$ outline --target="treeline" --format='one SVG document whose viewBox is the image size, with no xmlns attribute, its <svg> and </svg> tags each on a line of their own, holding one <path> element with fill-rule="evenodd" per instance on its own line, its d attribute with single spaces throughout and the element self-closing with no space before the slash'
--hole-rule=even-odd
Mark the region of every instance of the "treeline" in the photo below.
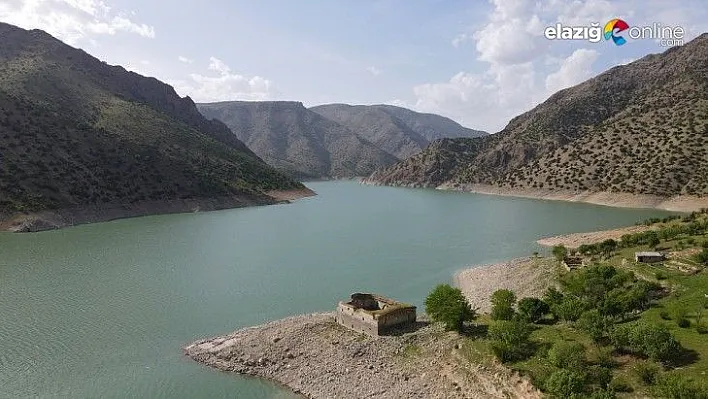
<svg viewBox="0 0 708 399">
<path fill-rule="evenodd" d="M 608 256 L 618 249 L 634 247 L 644 245 L 655 248 L 663 241 L 672 240 L 684 235 L 688 236 L 705 235 L 708 233 L 708 220 L 700 220 L 693 218 L 689 222 L 665 226 L 658 229 L 623 235 L 619 241 L 611 239 L 606 240 L 600 243 L 590 244 L 584 244 L 578 247 L 578 252 L 584 255 L 599 255 Z"/>
</svg>

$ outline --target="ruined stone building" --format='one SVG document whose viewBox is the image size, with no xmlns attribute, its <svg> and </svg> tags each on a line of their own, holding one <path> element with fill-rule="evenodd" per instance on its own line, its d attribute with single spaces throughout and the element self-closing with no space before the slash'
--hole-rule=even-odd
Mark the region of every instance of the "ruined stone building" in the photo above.
<svg viewBox="0 0 708 399">
<path fill-rule="evenodd" d="M 366 293 L 353 293 L 349 301 L 343 301 L 339 302 L 335 318 L 338 323 L 348 328 L 374 336 L 385 335 L 391 328 L 399 328 L 414 324 L 416 320 L 416 307 L 411 305 L 399 302 L 379 295 Z"/>
</svg>

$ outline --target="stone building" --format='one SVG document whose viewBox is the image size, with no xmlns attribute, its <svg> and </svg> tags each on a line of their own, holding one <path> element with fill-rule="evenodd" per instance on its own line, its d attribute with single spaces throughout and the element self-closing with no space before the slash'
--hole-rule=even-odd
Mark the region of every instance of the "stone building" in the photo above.
<svg viewBox="0 0 708 399">
<path fill-rule="evenodd" d="M 416 307 L 411 305 L 399 302 L 379 295 L 366 293 L 353 293 L 349 301 L 343 301 L 339 302 L 335 318 L 338 323 L 348 328 L 374 336 L 385 335 L 391 328 L 400 328 L 415 323 L 416 319 Z"/>
<path fill-rule="evenodd" d="M 659 252 L 635 252 L 635 261 L 643 263 L 652 263 L 661 262 L 665 260 L 665 256 Z"/>
</svg>

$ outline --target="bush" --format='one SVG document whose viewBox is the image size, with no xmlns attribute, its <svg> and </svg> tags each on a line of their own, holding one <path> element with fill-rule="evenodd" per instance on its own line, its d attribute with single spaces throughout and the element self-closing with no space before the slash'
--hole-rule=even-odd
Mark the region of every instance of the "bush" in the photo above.
<svg viewBox="0 0 708 399">
<path fill-rule="evenodd" d="M 543 301 L 550 306 L 552 306 L 560 304 L 564 298 L 563 294 L 554 287 L 550 287 L 544 294 Z"/>
<path fill-rule="evenodd" d="M 708 264 L 708 248 L 704 248 L 702 251 L 695 256 L 695 260 L 699 263 L 704 264 Z"/>
<path fill-rule="evenodd" d="M 529 322 L 535 323 L 544 317 L 544 315 L 550 311 L 548 304 L 541 300 L 537 298 L 522 298 L 518 303 L 518 311 L 520 315 L 524 319 Z"/>
<path fill-rule="evenodd" d="M 565 297 L 561 303 L 552 307 L 552 312 L 559 318 L 565 321 L 575 321 L 579 319 L 579 318 L 585 310 L 585 305 L 583 301 L 577 298 L 569 297 Z"/>
<path fill-rule="evenodd" d="M 565 246 L 561 245 L 557 245 L 552 248 L 552 253 L 555 258 L 559 261 L 561 261 L 567 256 L 568 252 L 567 248 Z"/>
<path fill-rule="evenodd" d="M 704 399 L 708 398 L 708 388 L 703 384 L 698 383 L 693 380 L 674 373 L 667 373 L 657 378 L 655 388 L 653 391 L 656 396 L 669 399 Z"/>
<path fill-rule="evenodd" d="M 587 380 L 594 385 L 599 387 L 602 389 L 606 389 L 611 381 L 613 374 L 611 369 L 596 365 L 594 365 L 589 367 L 588 372 Z"/>
<path fill-rule="evenodd" d="M 592 393 L 589 397 L 589 399 L 615 399 L 617 396 L 614 391 L 610 390 L 600 390 Z"/>
<path fill-rule="evenodd" d="M 612 380 L 608 386 L 609 389 L 614 392 L 621 392 L 626 393 L 633 392 L 633 389 L 629 383 L 621 376 L 617 376 Z"/>
<path fill-rule="evenodd" d="M 665 272 L 660 270 L 660 271 L 655 272 L 655 278 L 658 280 L 665 280 L 668 278 L 668 274 Z"/>
<path fill-rule="evenodd" d="M 671 317 L 668 311 L 666 310 L 661 310 L 659 314 L 662 319 L 665 320 L 671 320 Z"/>
<path fill-rule="evenodd" d="M 586 360 L 585 355 L 585 348 L 582 344 L 575 342 L 559 341 L 552 346 L 548 352 L 547 356 L 550 363 L 559 368 L 578 370 L 582 370 Z"/>
<path fill-rule="evenodd" d="M 530 325 L 523 320 L 519 319 L 509 321 L 503 320 L 492 323 L 489 327 L 488 332 L 488 336 L 492 341 L 492 349 L 497 357 L 503 362 L 523 359 L 528 355 L 529 341 L 529 337 L 532 331 Z"/>
<path fill-rule="evenodd" d="M 653 385 L 656 381 L 658 374 L 660 370 L 658 366 L 654 363 L 647 361 L 642 361 L 635 364 L 632 368 L 633 373 L 640 379 L 644 385 Z"/>
<path fill-rule="evenodd" d="M 491 297 L 492 309 L 491 314 L 492 320 L 511 320 L 515 313 L 514 308 L 513 308 L 516 302 L 516 296 L 512 291 L 505 289 L 501 289 L 494 292 Z"/>
<path fill-rule="evenodd" d="M 690 321 L 686 318 L 682 318 L 677 320 L 677 325 L 681 328 L 689 328 L 691 325 Z"/>
<path fill-rule="evenodd" d="M 610 334 L 610 339 L 616 348 L 648 356 L 654 360 L 667 361 L 673 360 L 681 354 L 681 346 L 664 325 L 641 323 L 631 325 L 624 325 L 615 327 Z"/>
<path fill-rule="evenodd" d="M 559 370 L 550 375 L 546 382 L 546 390 L 553 396 L 561 398 L 567 398 L 582 393 L 584 389 L 585 379 L 585 375 L 577 371 L 563 370 Z"/>
<path fill-rule="evenodd" d="M 698 324 L 697 323 L 696 330 L 699 334 L 707 334 L 708 332 L 708 327 L 706 324 L 702 323 Z"/>
<path fill-rule="evenodd" d="M 596 308 L 583 313 L 577 321 L 577 327 L 588 334 L 596 342 L 601 341 L 605 336 L 611 324 Z"/>
<path fill-rule="evenodd" d="M 470 305 L 460 290 L 449 285 L 445 284 L 439 285 L 428 295 L 425 302 L 426 312 L 434 321 L 443 322 L 447 330 L 462 331 L 464 321 L 470 321 L 475 319 L 477 315 L 475 311 Z"/>
</svg>

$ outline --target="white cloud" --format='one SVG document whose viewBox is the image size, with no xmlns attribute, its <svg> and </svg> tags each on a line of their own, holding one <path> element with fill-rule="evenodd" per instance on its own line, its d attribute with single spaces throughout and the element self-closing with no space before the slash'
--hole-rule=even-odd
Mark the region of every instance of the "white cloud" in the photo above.
<svg viewBox="0 0 708 399">
<path fill-rule="evenodd" d="M 382 72 L 382 71 L 374 66 L 371 66 L 366 68 L 366 71 L 373 75 L 373 76 L 377 76 L 381 74 Z"/>
<path fill-rule="evenodd" d="M 546 91 L 549 95 L 560 90 L 577 84 L 593 76 L 592 65 L 597 59 L 599 54 L 596 50 L 588 49 L 577 49 L 568 57 L 563 61 L 558 71 L 548 75 L 545 80 Z"/>
<path fill-rule="evenodd" d="M 271 81 L 259 76 L 249 77 L 234 73 L 226 63 L 215 57 L 211 57 L 207 70 L 216 72 L 216 76 L 209 76 L 196 73 L 189 74 L 189 80 L 177 80 L 170 82 L 181 95 L 187 95 L 197 102 L 208 102 L 238 100 L 261 101 L 272 99 L 276 95 L 276 91 Z"/>
<path fill-rule="evenodd" d="M 0 0 L 0 20 L 27 29 L 42 29 L 68 43 L 74 45 L 84 39 L 91 43 L 90 36 L 103 34 L 114 35 L 120 32 L 135 34 L 147 38 L 155 38 L 155 28 L 143 23 L 137 23 L 126 17 L 124 12 L 116 12 L 104 2 L 99 0 Z"/>
<path fill-rule="evenodd" d="M 178 56 L 178 60 L 183 63 L 190 64 L 194 63 L 193 62 L 193 60 L 189 58 L 182 56 Z"/>
<path fill-rule="evenodd" d="M 457 48 L 461 46 L 472 39 L 473 39 L 473 35 L 472 35 L 468 33 L 461 33 L 456 36 L 456 37 L 452 39 L 451 43 L 453 47 Z"/>
</svg>

